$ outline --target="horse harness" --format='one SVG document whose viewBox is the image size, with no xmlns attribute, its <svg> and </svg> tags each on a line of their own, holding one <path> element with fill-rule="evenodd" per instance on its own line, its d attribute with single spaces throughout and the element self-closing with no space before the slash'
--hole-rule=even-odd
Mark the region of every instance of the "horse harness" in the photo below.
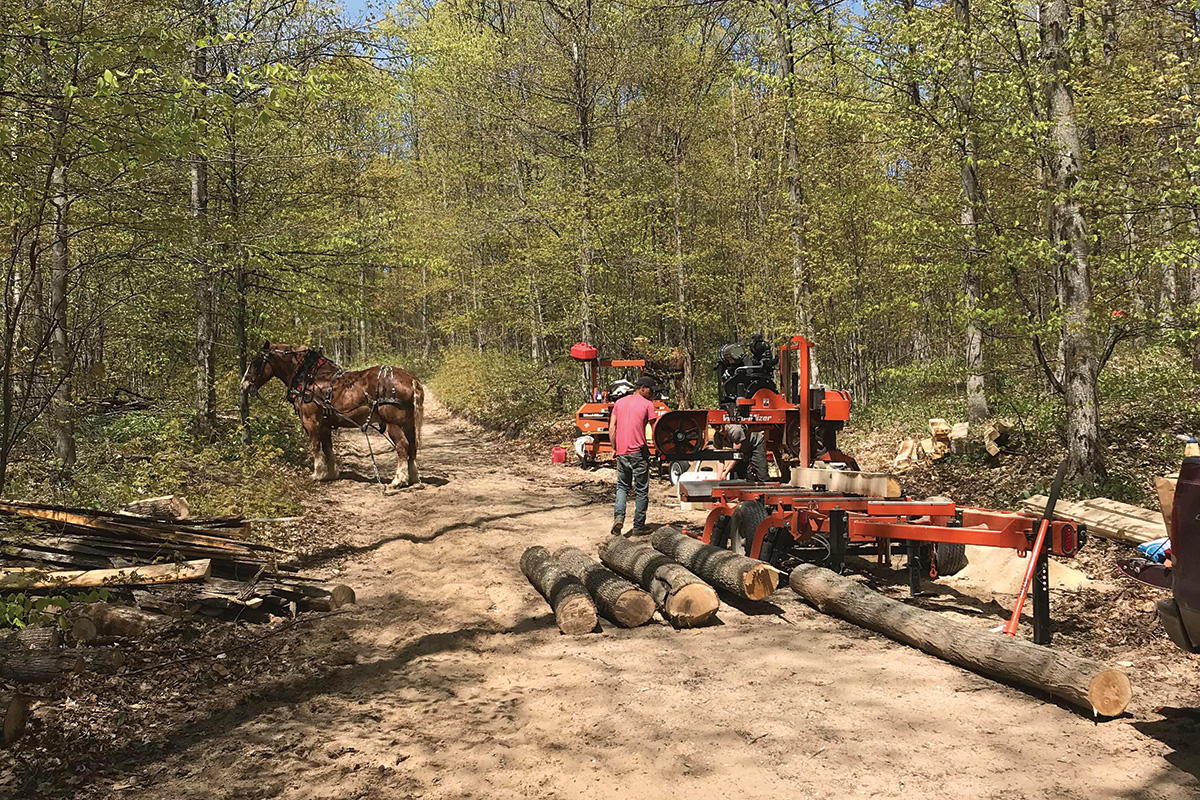
<svg viewBox="0 0 1200 800">
<path fill-rule="evenodd" d="M 359 426 L 352 418 L 335 407 L 332 402 L 332 396 L 337 380 L 347 371 L 324 357 L 320 349 L 312 349 L 306 353 L 288 385 L 287 398 L 294 406 L 299 416 L 301 403 L 315 403 L 327 414 L 331 413 L 353 424 L 365 432 L 381 405 L 403 406 L 407 403 L 399 398 L 394 379 L 394 366 L 380 365 L 376 377 L 379 396 L 373 398 L 364 386 L 362 390 L 368 402 L 369 410 L 366 422 Z M 333 364 L 338 368 L 330 378 L 323 397 L 317 395 L 313 383 L 316 371 L 326 364 Z M 386 427 L 381 421 L 377 423 L 378 431 L 386 436 Z M 386 375 L 387 383 L 383 383 Z"/>
<path fill-rule="evenodd" d="M 394 446 L 396 445 L 386 431 L 386 426 L 381 419 L 372 427 L 371 423 L 372 417 L 376 416 L 378 407 L 382 405 L 402 406 L 406 403 L 398 397 L 393 377 L 394 367 L 381 364 L 377 373 L 377 386 L 382 395 L 373 399 L 365 387 L 361 389 L 369 402 L 369 410 L 366 420 L 362 425 L 358 425 L 353 418 L 342 412 L 333 405 L 332 396 L 336 382 L 347 371 L 324 357 L 321 349 L 310 349 L 305 355 L 288 384 L 287 398 L 293 405 L 299 417 L 301 404 L 314 403 L 326 414 L 333 414 L 359 428 L 365 436 L 376 482 L 382 484 L 368 431 L 374 426 Z M 315 393 L 313 383 L 316 371 L 326 364 L 333 364 L 337 367 L 322 398 Z M 383 393 L 385 370 L 391 393 Z"/>
</svg>

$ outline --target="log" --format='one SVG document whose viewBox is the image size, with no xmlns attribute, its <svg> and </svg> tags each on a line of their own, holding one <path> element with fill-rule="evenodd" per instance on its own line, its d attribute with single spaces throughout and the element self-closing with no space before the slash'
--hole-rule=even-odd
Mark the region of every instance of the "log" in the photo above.
<svg viewBox="0 0 1200 800">
<path fill-rule="evenodd" d="M 1167 532 L 1171 530 L 1173 504 L 1179 475 L 1155 476 L 1155 487 L 1159 499 L 1162 518 Z"/>
<path fill-rule="evenodd" d="M 75 641 L 88 642 L 100 637 L 140 638 L 152 629 L 171 621 L 167 616 L 149 612 L 133 607 L 103 603 L 91 603 L 74 606 L 68 611 L 68 618 L 72 620 L 72 634 Z"/>
<path fill-rule="evenodd" d="M 645 624 L 652 618 L 655 610 L 655 601 L 650 595 L 615 573 L 608 569 L 576 547 L 563 547 L 555 553 L 555 558 L 563 569 L 577 577 L 586 587 L 600 613 L 621 627 L 632 628 Z"/>
<path fill-rule="evenodd" d="M 1128 677 L 1120 670 L 1106 668 L 1100 663 L 1021 640 L 1011 639 L 950 618 L 946 614 L 922 610 L 890 599 L 830 570 L 810 565 L 801 565 L 792 571 L 789 582 L 795 592 L 819 610 L 867 628 L 977 673 L 1049 695 L 1097 715 L 1114 716 L 1121 714 L 1131 700 L 1132 690 Z"/>
<path fill-rule="evenodd" d="M 178 520 L 186 519 L 190 513 L 190 508 L 185 498 L 175 495 L 169 495 L 138 500 L 127 505 L 125 510 L 130 513 L 159 519 Z"/>
<path fill-rule="evenodd" d="M 64 672 L 72 668 L 73 662 L 63 658 L 62 653 L 58 651 L 41 651 L 13 649 L 0 654 L 0 679 L 20 683 L 46 683 L 55 680 Z"/>
<path fill-rule="evenodd" d="M 917 462 L 919 458 L 919 443 L 916 439 L 910 438 L 905 438 L 900 444 L 893 462 L 893 468 L 902 469 Z"/>
<path fill-rule="evenodd" d="M 29 716 L 30 707 L 29 700 L 19 692 L 5 693 L 0 692 L 0 722 L 2 722 L 3 736 L 3 745 L 7 747 L 12 745 L 24 734 Z"/>
<path fill-rule="evenodd" d="M 62 630 L 56 625 L 41 626 L 24 628 L 7 633 L 0 637 L 0 654 L 12 649 L 35 650 L 54 650 L 60 647 L 62 643 Z"/>
<path fill-rule="evenodd" d="M 595 630 L 597 623 L 596 608 L 583 583 L 575 576 L 564 570 L 544 547 L 535 546 L 527 549 L 523 554 L 520 561 L 521 570 L 533 585 L 551 605 L 559 628 L 564 634 L 573 635 L 585 634 Z"/>
<path fill-rule="evenodd" d="M 712 622 L 721 604 L 715 590 L 696 575 L 647 544 L 637 544 L 619 536 L 612 536 L 601 545 L 600 558 L 604 565 L 631 580 L 650 593 L 664 617 L 676 628 L 696 627 Z"/>
<path fill-rule="evenodd" d="M 0 589 L 11 590 L 55 589 L 110 586 L 115 585 L 144 585 L 206 580 L 211 571 L 211 562 L 207 558 L 178 564 L 157 564 L 115 569 L 58 571 L 48 572 L 37 569 L 13 570 L 0 572 Z"/>
<path fill-rule="evenodd" d="M 713 586 L 743 599 L 754 601 L 764 600 L 777 589 L 779 572 L 769 564 L 725 549 L 705 544 L 674 527 L 664 526 L 655 531 L 651 539 L 652 547 L 681 564 Z"/>
</svg>

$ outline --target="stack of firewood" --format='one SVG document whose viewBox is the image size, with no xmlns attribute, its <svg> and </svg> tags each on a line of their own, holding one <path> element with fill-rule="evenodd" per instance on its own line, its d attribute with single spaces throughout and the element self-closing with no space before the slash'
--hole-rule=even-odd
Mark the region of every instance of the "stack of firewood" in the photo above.
<svg viewBox="0 0 1200 800">
<path fill-rule="evenodd" d="M 721 604 L 716 589 L 748 601 L 764 600 L 777 588 L 779 571 L 766 563 L 705 544 L 672 527 L 662 527 L 653 534 L 650 544 L 639 544 L 614 535 L 599 547 L 599 562 L 575 547 L 564 547 L 554 554 L 539 545 L 526 550 L 521 559 L 521 570 L 552 607 L 559 629 L 568 634 L 583 634 L 596 630 L 598 614 L 623 627 L 636 627 L 650 621 L 656 609 L 675 628 L 699 627 L 713 622 Z"/>
<path fill-rule="evenodd" d="M 292 615 L 299 611 L 327 611 L 354 600 L 354 590 L 342 585 L 330 586 L 300 573 L 289 552 L 250 540 L 248 526 L 239 518 L 177 520 L 0 500 L 0 593 L 20 592 L 40 594 L 69 592 L 76 589 L 105 588 L 147 610 L 175 615 L 197 613 L 265 622 L 269 614 Z"/>
</svg>

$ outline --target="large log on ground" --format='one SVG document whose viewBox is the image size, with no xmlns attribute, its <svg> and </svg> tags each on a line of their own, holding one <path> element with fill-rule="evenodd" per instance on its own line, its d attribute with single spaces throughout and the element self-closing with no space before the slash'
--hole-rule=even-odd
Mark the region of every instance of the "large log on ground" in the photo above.
<svg viewBox="0 0 1200 800">
<path fill-rule="evenodd" d="M 555 614 L 557 625 L 563 633 L 571 635 L 585 634 L 595 629 L 597 622 L 596 608 L 585 586 L 578 578 L 562 568 L 545 547 L 535 546 L 527 549 L 523 554 L 520 561 L 521 570 L 533 585 L 550 604 Z"/>
<path fill-rule="evenodd" d="M 169 617 L 132 607 L 105 603 L 91 603 L 74 606 L 69 610 L 67 615 L 72 621 L 72 636 L 76 641 L 87 642 L 106 637 L 138 638 L 144 635 L 153 628 L 171 622 Z"/>
<path fill-rule="evenodd" d="M 28 721 L 30 707 L 28 699 L 18 692 L 10 693 L 0 692 L 0 723 L 2 723 L 3 737 L 3 745 L 6 747 L 11 745 L 23 735 Z"/>
<path fill-rule="evenodd" d="M 630 628 L 646 624 L 652 617 L 655 610 L 655 601 L 649 594 L 605 567 L 578 548 L 565 546 L 554 554 L 561 567 L 582 581 L 593 599 L 597 608 L 602 615 L 623 627 Z"/>
<path fill-rule="evenodd" d="M 43 570 L 31 569 L 0 572 L 0 589 L 26 590 L 97 587 L 116 585 L 144 585 L 193 581 L 202 581 L 210 575 L 211 567 L 208 558 L 176 564 L 156 564 L 114 569 L 47 572 Z"/>
<path fill-rule="evenodd" d="M 613 536 L 601 545 L 600 556 L 603 564 L 634 582 L 650 593 L 664 617 L 677 628 L 695 627 L 706 624 L 714 618 L 720 606 L 715 590 L 692 572 L 646 544 L 637 544 L 619 536 Z"/>
<path fill-rule="evenodd" d="M 771 595 L 777 588 L 779 571 L 767 563 L 741 555 L 725 549 L 705 544 L 673 527 L 665 526 L 656 530 L 652 536 L 651 543 L 655 549 L 681 564 L 713 586 L 741 598 L 754 601 L 762 600 Z"/>
<path fill-rule="evenodd" d="M 948 618 L 945 614 L 921 610 L 890 599 L 830 570 L 810 565 L 801 565 L 792 571 L 789 584 L 801 597 L 822 612 L 839 617 L 967 669 L 1060 699 L 1076 707 L 1104 716 L 1114 716 L 1122 713 L 1130 701 L 1132 690 L 1128 677 L 1119 670 L 1106 668 L 1099 663 L 1024 641 L 1010 638 Z"/>
</svg>

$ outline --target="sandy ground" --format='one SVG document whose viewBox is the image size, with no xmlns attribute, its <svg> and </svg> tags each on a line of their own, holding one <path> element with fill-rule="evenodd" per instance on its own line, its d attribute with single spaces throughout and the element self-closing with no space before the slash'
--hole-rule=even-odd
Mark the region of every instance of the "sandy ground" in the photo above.
<svg viewBox="0 0 1200 800">
<path fill-rule="evenodd" d="M 328 656 L 320 675 L 285 678 L 236 707 L 200 717 L 174 747 L 110 790 L 111 796 L 147 798 L 643 798 L 671 796 L 833 798 L 1195 798 L 1200 792 L 1199 711 L 1155 708 L 1152 687 L 1139 687 L 1132 715 L 1100 724 L 1012 688 L 1005 687 L 811 610 L 785 588 L 758 608 L 724 605 L 714 628 L 677 632 L 662 623 L 574 638 L 559 635 L 547 606 L 520 575 L 517 559 L 529 544 L 574 544 L 593 551 L 611 524 L 611 487 L 605 478 L 510 452 L 505 445 L 435 408 L 426 422 L 423 468 L 431 484 L 386 497 L 373 483 L 359 436 L 342 437 L 343 468 L 360 476 L 317 487 L 313 508 L 348 527 L 355 549 L 341 578 L 359 590 L 357 611 L 313 622 L 304 635 L 307 646 Z M 700 518 L 670 506 L 665 482 L 656 484 L 651 523 Z"/>
</svg>

